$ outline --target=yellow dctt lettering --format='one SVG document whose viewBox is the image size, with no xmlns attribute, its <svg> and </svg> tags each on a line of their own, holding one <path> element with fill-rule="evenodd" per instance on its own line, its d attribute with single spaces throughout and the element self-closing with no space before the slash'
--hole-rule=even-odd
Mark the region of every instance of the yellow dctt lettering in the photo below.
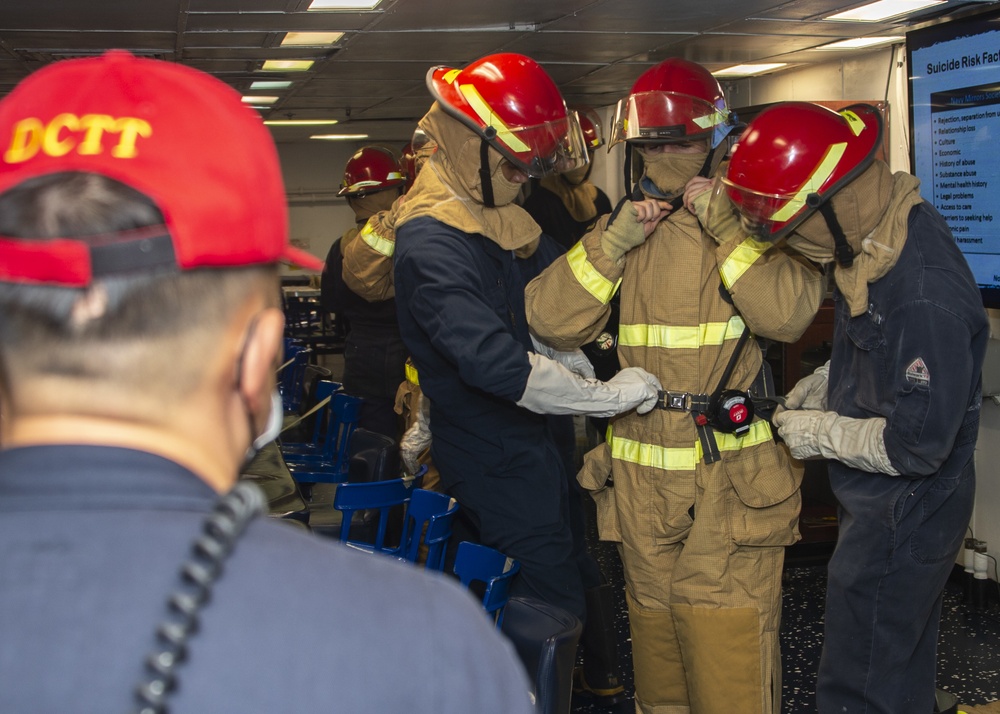
<svg viewBox="0 0 1000 714">
<path fill-rule="evenodd" d="M 60 140 L 59 136 L 61 131 L 65 129 L 71 132 L 77 132 L 79 128 L 79 120 L 74 114 L 59 114 L 45 128 L 42 140 L 42 151 L 49 156 L 58 157 L 64 156 L 74 149 L 77 143 L 75 138 L 70 137 Z"/>
<path fill-rule="evenodd" d="M 4 155 L 4 161 L 11 164 L 20 163 L 29 159 L 36 154 L 41 144 L 44 127 L 40 120 L 36 118 L 28 118 L 20 121 L 14 126 L 10 144 Z"/>
<path fill-rule="evenodd" d="M 136 156 L 136 142 L 138 137 L 148 138 L 152 133 L 152 129 L 149 123 L 140 118 L 119 118 L 115 126 L 120 133 L 119 143 L 112 149 L 111 154 L 117 158 L 132 158 Z"/>
<path fill-rule="evenodd" d="M 85 132 L 84 137 L 78 148 L 78 153 L 82 155 L 96 155 L 102 153 L 102 139 L 104 132 L 115 132 L 117 123 L 115 118 L 107 115 L 89 114 L 80 118 L 80 128 Z"/>
</svg>

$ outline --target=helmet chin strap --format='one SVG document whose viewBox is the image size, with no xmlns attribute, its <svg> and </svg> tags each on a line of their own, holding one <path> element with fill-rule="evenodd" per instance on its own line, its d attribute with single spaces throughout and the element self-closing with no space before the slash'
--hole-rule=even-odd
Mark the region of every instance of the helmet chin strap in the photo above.
<svg viewBox="0 0 1000 714">
<path fill-rule="evenodd" d="M 490 145 L 486 138 L 481 139 L 480 154 L 480 167 L 479 171 L 484 205 L 489 208 L 495 208 L 495 203 L 492 182 L 492 177 L 489 166 L 489 153 Z M 491 126 L 488 130 L 492 130 Z"/>
<path fill-rule="evenodd" d="M 807 205 L 818 209 L 822 215 L 830 232 L 834 239 L 836 260 L 841 267 L 850 268 L 853 264 L 855 252 L 847 240 L 830 201 L 823 201 L 819 194 L 813 193 L 806 198 Z"/>
</svg>

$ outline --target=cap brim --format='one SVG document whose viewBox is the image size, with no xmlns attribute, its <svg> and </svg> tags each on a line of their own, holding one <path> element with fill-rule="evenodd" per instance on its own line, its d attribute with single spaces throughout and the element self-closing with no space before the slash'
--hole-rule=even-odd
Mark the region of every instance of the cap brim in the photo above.
<svg viewBox="0 0 1000 714">
<path fill-rule="evenodd" d="M 281 259 L 286 262 L 304 269 L 322 272 L 325 265 L 324 261 L 308 252 L 289 245 L 284 248 Z"/>
</svg>

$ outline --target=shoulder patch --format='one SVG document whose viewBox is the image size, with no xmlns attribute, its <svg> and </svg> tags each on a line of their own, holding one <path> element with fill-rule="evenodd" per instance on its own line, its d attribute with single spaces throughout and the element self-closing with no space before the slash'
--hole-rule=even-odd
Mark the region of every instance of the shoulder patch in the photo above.
<svg viewBox="0 0 1000 714">
<path fill-rule="evenodd" d="M 917 357 L 906 369 L 905 374 L 906 380 L 912 383 L 928 386 L 930 382 L 930 374 L 928 369 L 922 358 Z"/>
</svg>

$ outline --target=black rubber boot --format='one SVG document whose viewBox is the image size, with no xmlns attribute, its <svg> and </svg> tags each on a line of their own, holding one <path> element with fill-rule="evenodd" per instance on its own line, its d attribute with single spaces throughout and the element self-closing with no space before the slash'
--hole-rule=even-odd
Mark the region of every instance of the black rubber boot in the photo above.
<svg viewBox="0 0 1000 714">
<path fill-rule="evenodd" d="M 618 674 L 618 640 L 614 625 L 614 603 L 613 592 L 609 584 L 585 590 L 587 615 L 581 638 L 583 654 L 583 665 L 574 671 L 574 692 L 591 696 L 601 705 L 610 706 L 625 700 L 625 693 Z"/>
</svg>

